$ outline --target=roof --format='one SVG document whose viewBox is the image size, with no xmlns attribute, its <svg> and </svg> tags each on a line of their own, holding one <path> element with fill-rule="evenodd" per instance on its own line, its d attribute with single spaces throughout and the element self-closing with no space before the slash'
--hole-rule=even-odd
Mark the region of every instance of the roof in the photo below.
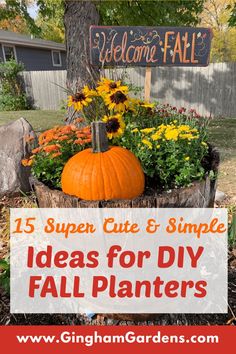
<svg viewBox="0 0 236 354">
<path fill-rule="evenodd" d="M 45 40 L 37 38 L 33 38 L 32 36 L 26 35 L 4 30 L 0 30 L 0 43 L 4 43 L 17 45 L 21 46 L 38 47 L 48 49 L 52 49 L 57 50 L 66 51 L 66 48 L 64 44 L 59 43 L 52 41 Z"/>
</svg>

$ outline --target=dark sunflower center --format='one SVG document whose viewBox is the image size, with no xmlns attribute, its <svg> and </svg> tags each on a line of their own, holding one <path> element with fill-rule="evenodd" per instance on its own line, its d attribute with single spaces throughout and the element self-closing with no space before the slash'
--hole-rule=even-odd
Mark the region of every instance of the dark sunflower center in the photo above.
<svg viewBox="0 0 236 354">
<path fill-rule="evenodd" d="M 76 93 L 73 97 L 73 101 L 76 102 L 80 102 L 84 100 L 85 100 L 86 97 L 85 96 L 83 93 L 79 92 L 80 93 Z"/>
<path fill-rule="evenodd" d="M 112 90 L 113 89 L 117 88 L 117 84 L 114 82 L 112 83 L 110 83 L 109 86 Z"/>
<path fill-rule="evenodd" d="M 108 133 L 113 133 L 117 132 L 120 127 L 120 124 L 117 118 L 112 118 L 108 120 L 106 124 L 106 128 Z"/>
<path fill-rule="evenodd" d="M 111 94 L 111 98 L 110 96 L 112 102 L 116 104 L 123 103 L 124 103 L 127 99 L 126 95 L 121 92 L 122 91 L 118 91 L 112 95 Z"/>
</svg>

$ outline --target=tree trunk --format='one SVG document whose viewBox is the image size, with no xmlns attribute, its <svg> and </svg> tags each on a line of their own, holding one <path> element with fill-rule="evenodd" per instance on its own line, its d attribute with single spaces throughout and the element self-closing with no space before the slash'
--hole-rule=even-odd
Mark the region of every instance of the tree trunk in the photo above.
<svg viewBox="0 0 236 354">
<path fill-rule="evenodd" d="M 95 5 L 90 1 L 69 1 L 65 1 L 65 10 L 64 21 L 66 33 L 67 64 L 67 87 L 73 90 L 81 88 L 85 85 L 89 85 L 93 86 L 95 81 L 99 78 L 99 68 L 90 66 L 89 41 L 89 29 L 91 25 L 97 25 L 99 20 L 99 15 Z"/>
</svg>

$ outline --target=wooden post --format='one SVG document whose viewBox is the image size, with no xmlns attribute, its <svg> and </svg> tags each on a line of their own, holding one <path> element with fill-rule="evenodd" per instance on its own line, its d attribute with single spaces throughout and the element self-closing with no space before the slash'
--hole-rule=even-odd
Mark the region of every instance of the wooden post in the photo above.
<svg viewBox="0 0 236 354">
<path fill-rule="evenodd" d="M 108 142 L 106 127 L 106 125 L 104 122 L 100 121 L 95 121 L 91 123 L 92 133 L 92 148 L 94 153 L 101 152 L 105 152 L 109 149 Z"/>
<path fill-rule="evenodd" d="M 151 69 L 153 69 L 149 66 L 146 67 L 145 82 L 145 92 L 144 97 L 145 101 L 150 102 L 151 83 Z"/>
</svg>

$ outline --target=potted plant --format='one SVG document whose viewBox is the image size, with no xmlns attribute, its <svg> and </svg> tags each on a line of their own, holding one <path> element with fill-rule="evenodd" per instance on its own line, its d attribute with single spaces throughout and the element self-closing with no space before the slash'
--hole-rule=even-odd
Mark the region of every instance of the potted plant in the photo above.
<svg viewBox="0 0 236 354">
<path fill-rule="evenodd" d="M 178 109 L 169 105 L 151 104 L 131 96 L 129 87 L 121 82 L 103 78 L 94 90 L 84 87 L 81 91 L 69 96 L 69 106 L 74 108 L 68 125 L 55 127 L 39 135 L 39 145 L 32 150 L 32 155 L 21 163 L 32 166 L 32 186 L 35 191 L 39 207 L 73 207 L 119 207 L 123 208 L 142 207 L 212 207 L 214 203 L 216 184 L 216 177 L 219 161 L 219 153 L 208 143 L 207 130 L 208 120 L 199 116 L 195 110 L 186 111 L 183 107 Z M 130 320 L 148 320 L 154 318 L 155 314 L 109 314 L 109 317 Z"/>
<path fill-rule="evenodd" d="M 39 146 L 32 150 L 32 155 L 22 163 L 32 166 L 32 173 L 35 178 L 33 183 L 40 207 L 88 206 L 107 207 L 111 206 L 126 207 L 208 207 L 213 206 L 215 193 L 216 177 L 219 160 L 218 152 L 209 145 L 207 134 L 208 119 L 199 116 L 194 109 L 187 112 L 183 107 L 178 110 L 173 106 L 146 102 L 132 95 L 129 86 L 119 81 L 103 78 L 97 84 L 96 89 L 90 89 L 87 85 L 80 91 L 70 94 L 68 100 L 68 106 L 73 109 L 68 125 L 55 127 L 39 135 Z M 89 184 L 93 184 L 95 193 L 91 194 L 91 189 Z M 103 163 L 102 168 L 99 164 L 102 158 Z M 118 189 L 118 179 L 122 181 Z M 85 160 L 89 161 L 86 165 Z"/>
</svg>

